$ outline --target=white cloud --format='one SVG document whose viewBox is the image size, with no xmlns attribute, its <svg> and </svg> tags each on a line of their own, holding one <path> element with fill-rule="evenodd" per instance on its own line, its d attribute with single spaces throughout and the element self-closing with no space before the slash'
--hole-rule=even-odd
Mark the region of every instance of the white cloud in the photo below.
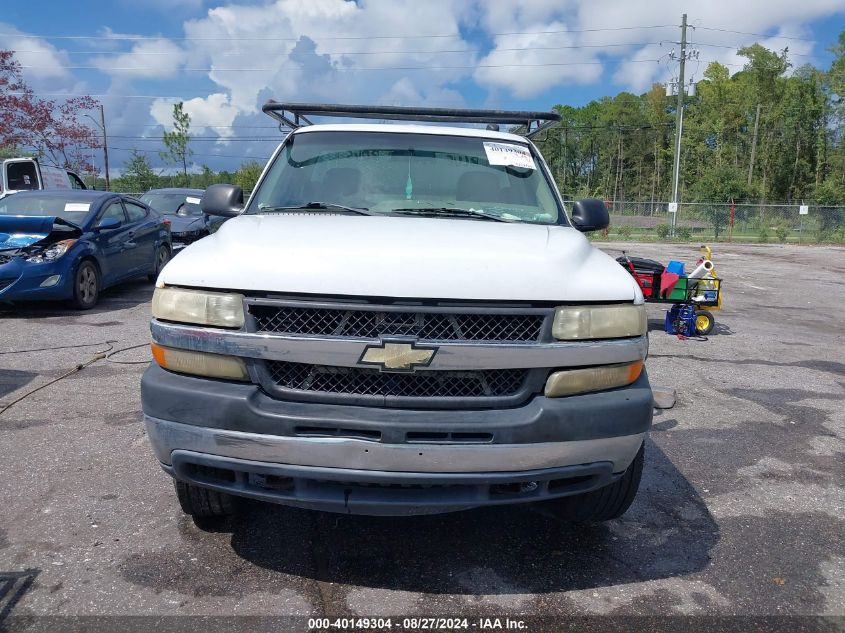
<svg viewBox="0 0 845 633">
<path fill-rule="evenodd" d="M 0 30 L 4 35 L 4 41 L 0 48 L 7 50 L 14 50 L 16 59 L 24 68 L 24 74 L 30 78 L 41 79 L 70 78 L 70 74 L 64 67 L 69 65 L 68 55 L 57 48 L 44 39 L 30 36 L 11 25 L 0 22 Z"/>
<path fill-rule="evenodd" d="M 651 44 L 643 47 L 621 60 L 613 76 L 613 81 L 625 87 L 632 92 L 641 93 L 647 91 L 654 82 L 662 78 L 668 71 L 666 64 L 669 60 L 667 54 L 672 48 L 655 44 Z M 650 60 L 661 59 L 661 63 Z"/>
<path fill-rule="evenodd" d="M 169 40 L 162 38 L 161 39 L 145 40 L 133 45 L 132 49 L 128 52 L 116 55 L 100 55 L 90 59 L 90 63 L 107 74 L 127 77 L 146 78 L 171 78 L 176 76 L 185 59 L 185 53 L 181 48 Z"/>
<path fill-rule="evenodd" d="M 221 93 L 214 93 L 205 98 L 194 98 L 183 101 L 183 107 L 190 117 L 191 130 L 202 135 L 209 127 L 220 136 L 222 140 L 232 135 L 232 129 L 225 127 L 232 125 L 238 113 L 237 109 L 232 106 L 228 95 Z M 172 126 L 172 116 L 175 99 L 155 99 L 150 108 L 150 113 L 155 122 L 167 128 Z"/>
<path fill-rule="evenodd" d="M 534 34 L 516 35 L 503 35 L 495 37 L 495 46 L 487 56 L 483 58 L 474 74 L 475 80 L 482 86 L 493 88 L 504 88 L 521 98 L 531 97 L 551 87 L 565 83 L 588 84 L 598 80 L 602 73 L 602 63 L 591 49 L 583 50 L 572 48 L 576 41 L 573 35 L 566 33 L 542 33 L 542 31 L 562 31 L 566 27 L 558 21 L 543 25 L 535 24 L 525 30 Z"/>
<path fill-rule="evenodd" d="M 474 98 L 499 108 L 515 107 L 515 102 L 556 90 L 555 102 L 569 102 L 568 86 L 591 85 L 610 95 L 622 88 L 642 93 L 655 81 L 667 81 L 678 66 L 666 57 L 678 45 L 680 13 L 689 13 L 691 42 L 701 53 L 687 65 L 687 76 L 700 80 L 708 61 L 718 60 L 738 72 L 745 60 L 736 56 L 736 47 L 753 43 L 759 37 L 709 30 L 704 27 L 812 38 L 807 25 L 824 17 L 843 16 L 842 0 L 745 0 L 738 11 L 735 0 L 713 0 L 707 3 L 678 0 L 534 0 L 527 2 L 491 0 L 256 0 L 241 3 L 230 0 L 149 0 L 152 11 L 172 9 L 174 15 L 197 15 L 183 22 L 184 38 L 170 39 L 140 32 L 151 39 L 128 41 L 108 28 L 101 32 L 105 39 L 80 42 L 25 38 L 11 26 L 0 24 L 0 32 L 13 34 L 4 38 L 3 47 L 16 48 L 31 86 L 45 92 L 85 92 L 84 75 L 64 66 L 93 65 L 112 79 L 104 101 L 110 128 L 119 134 L 160 138 L 161 125 L 170 127 L 173 99 L 119 99 L 118 94 L 183 94 L 194 132 L 234 145 L 232 125 L 271 126 L 259 107 L 268 97 L 280 100 L 446 106 L 465 105 L 459 89 L 469 86 Z M 788 44 L 795 67 L 815 58 L 801 56 L 820 52 L 825 46 L 808 41 L 767 38 L 760 43 L 776 51 Z M 223 153 L 267 155 L 268 144 L 245 142 Z M 102 51 L 84 58 L 66 52 L 81 48 Z M 666 25 L 657 29 L 629 29 L 647 25 Z M 130 147 L 135 139 L 128 138 L 122 144 Z M 155 148 L 153 140 L 141 147 Z M 431 34 L 447 37 L 412 37 Z M 205 149 L 214 143 L 197 144 Z"/>
<path fill-rule="evenodd" d="M 559 34 L 493 36 L 494 48 L 482 63 L 534 63 L 538 58 L 546 62 L 563 61 L 574 63 L 600 60 L 616 67 L 611 80 L 627 89 L 638 92 L 647 90 L 654 81 L 666 81 L 677 70 L 677 63 L 668 59 L 668 54 L 677 44 L 681 13 L 688 12 L 690 25 L 756 33 L 776 30 L 779 35 L 809 37 L 803 24 L 844 10 L 841 0 L 810 0 L 800 3 L 765 0 L 745 0 L 740 12 L 732 0 L 713 0 L 707 3 L 671 0 L 652 0 L 637 2 L 626 0 L 574 0 L 567 2 L 538 0 L 530 3 L 487 2 L 481 5 L 481 23 L 488 33 L 566 30 L 570 32 Z M 532 96 L 557 86 L 599 82 L 604 76 L 600 66 L 540 67 L 479 69 L 474 76 L 477 82 L 487 87 L 504 89 L 516 97 Z M 813 52 L 813 42 L 770 38 L 701 29 L 688 31 L 692 47 L 699 49 L 699 58 L 688 65 L 687 77 L 694 73 L 699 79 L 709 61 L 727 63 L 733 72 L 740 70 L 745 60 L 736 55 L 736 48 L 760 40 L 763 45 L 778 51 L 788 45 L 795 67 L 812 60 L 804 56 Z M 582 46 L 586 48 L 537 51 L 509 51 L 505 49 L 529 46 Z M 638 29 L 630 27 L 666 25 L 662 28 Z"/>
<path fill-rule="evenodd" d="M 761 33 L 775 30 L 779 36 L 811 37 L 804 25 L 816 19 L 843 11 L 842 0 L 805 0 L 801 2 L 762 0 L 743 0 L 741 10 L 733 0 L 713 0 L 705 3 L 688 0 L 652 0 L 637 3 L 626 0 L 601 0 L 597 2 L 580 1 L 577 12 L 578 29 L 597 29 L 652 25 L 668 25 L 660 29 L 607 31 L 584 34 L 581 42 L 595 44 L 611 41 L 636 45 L 635 51 L 625 56 L 613 79 L 632 91 L 644 91 L 655 81 L 667 81 L 677 72 L 677 63 L 666 58 L 668 52 L 678 49 L 681 15 L 686 11 L 691 28 L 688 32 L 691 48 L 700 52 L 687 66 L 687 78 L 700 79 L 708 63 L 715 60 L 727 65 L 732 72 L 740 71 L 746 60 L 736 55 L 737 47 L 759 42 L 768 48 L 778 50 L 788 46 L 791 53 L 796 54 L 791 60 L 795 67 L 813 59 L 802 56 L 813 52 L 813 42 L 760 37 L 711 29 Z M 649 59 L 662 58 L 660 63 L 631 63 L 632 59 Z M 662 46 L 655 44 L 640 45 L 644 42 L 662 42 Z"/>
<path fill-rule="evenodd" d="M 462 18 L 473 7 L 457 0 L 441 0 L 423 3 L 407 0 L 391 2 L 380 1 L 312 0 L 305 4 L 294 0 L 279 0 L 269 4 L 254 6 L 230 5 L 209 10 L 204 18 L 185 22 L 186 41 L 184 52 L 187 66 L 211 67 L 208 78 L 229 97 L 228 106 L 237 113 L 248 114 L 257 111 L 267 94 L 278 100 L 376 103 L 381 100 L 410 104 L 424 102 L 430 105 L 461 105 L 464 99 L 448 84 L 471 76 L 476 57 L 472 45 L 461 37 L 459 30 Z M 418 27 L 423 31 L 454 35 L 447 38 L 405 38 Z M 469 51 L 446 54 L 435 52 L 444 49 Z M 396 38 L 380 37 L 396 33 Z M 445 69 L 444 65 L 464 68 Z"/>
</svg>

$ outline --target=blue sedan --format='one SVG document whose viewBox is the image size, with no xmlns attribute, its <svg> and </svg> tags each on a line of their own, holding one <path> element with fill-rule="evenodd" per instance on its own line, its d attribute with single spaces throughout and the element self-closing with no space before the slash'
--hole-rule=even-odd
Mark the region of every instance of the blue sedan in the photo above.
<svg viewBox="0 0 845 633">
<path fill-rule="evenodd" d="M 69 300 L 79 309 L 89 309 L 95 306 L 101 289 L 135 278 L 147 276 L 152 282 L 171 257 L 170 226 L 146 205 L 131 197 L 108 192 L 74 190 L 22 192 L 0 199 L 0 301 Z"/>
</svg>

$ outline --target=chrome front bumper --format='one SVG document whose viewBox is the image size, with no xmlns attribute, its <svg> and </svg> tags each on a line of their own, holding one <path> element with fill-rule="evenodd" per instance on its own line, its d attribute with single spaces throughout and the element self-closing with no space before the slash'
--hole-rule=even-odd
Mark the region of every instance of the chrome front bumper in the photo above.
<svg viewBox="0 0 845 633">
<path fill-rule="evenodd" d="M 196 426 L 145 416 L 147 432 L 156 456 L 162 464 L 169 465 L 173 451 L 184 450 L 218 456 L 287 465 L 393 472 L 442 473 L 515 472 L 576 465 L 602 461 L 613 463 L 613 472 L 623 472 L 633 459 L 643 441 L 645 433 L 594 439 L 523 444 L 391 444 L 347 438 L 275 436 Z"/>
</svg>

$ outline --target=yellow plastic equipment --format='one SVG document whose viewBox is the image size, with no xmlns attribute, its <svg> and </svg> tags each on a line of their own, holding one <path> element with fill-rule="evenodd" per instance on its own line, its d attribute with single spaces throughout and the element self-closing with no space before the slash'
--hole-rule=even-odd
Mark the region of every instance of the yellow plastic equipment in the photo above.
<svg viewBox="0 0 845 633">
<path fill-rule="evenodd" d="M 721 310 L 722 306 L 722 293 L 720 287 L 720 281 L 716 272 L 715 265 L 710 271 L 710 275 L 715 278 L 713 282 L 714 289 L 718 290 L 717 299 L 717 305 L 708 307 L 709 310 Z M 712 249 L 707 245 L 700 245 L 700 252 L 703 258 L 712 261 Z"/>
</svg>

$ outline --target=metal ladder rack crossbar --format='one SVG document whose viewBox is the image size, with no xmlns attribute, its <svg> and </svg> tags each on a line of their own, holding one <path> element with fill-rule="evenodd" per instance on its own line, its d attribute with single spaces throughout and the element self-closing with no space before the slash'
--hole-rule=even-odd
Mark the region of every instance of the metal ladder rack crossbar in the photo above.
<svg viewBox="0 0 845 633">
<path fill-rule="evenodd" d="M 559 113 L 552 111 L 516 111 L 417 107 L 296 103 L 282 103 L 270 100 L 262 107 L 262 111 L 278 121 L 282 125 L 294 130 L 312 124 L 309 117 L 318 116 L 338 118 L 359 118 L 422 122 L 481 123 L 487 123 L 490 130 L 501 124 L 517 125 L 524 129 L 523 136 L 529 138 L 551 127 L 561 120 Z"/>
</svg>

